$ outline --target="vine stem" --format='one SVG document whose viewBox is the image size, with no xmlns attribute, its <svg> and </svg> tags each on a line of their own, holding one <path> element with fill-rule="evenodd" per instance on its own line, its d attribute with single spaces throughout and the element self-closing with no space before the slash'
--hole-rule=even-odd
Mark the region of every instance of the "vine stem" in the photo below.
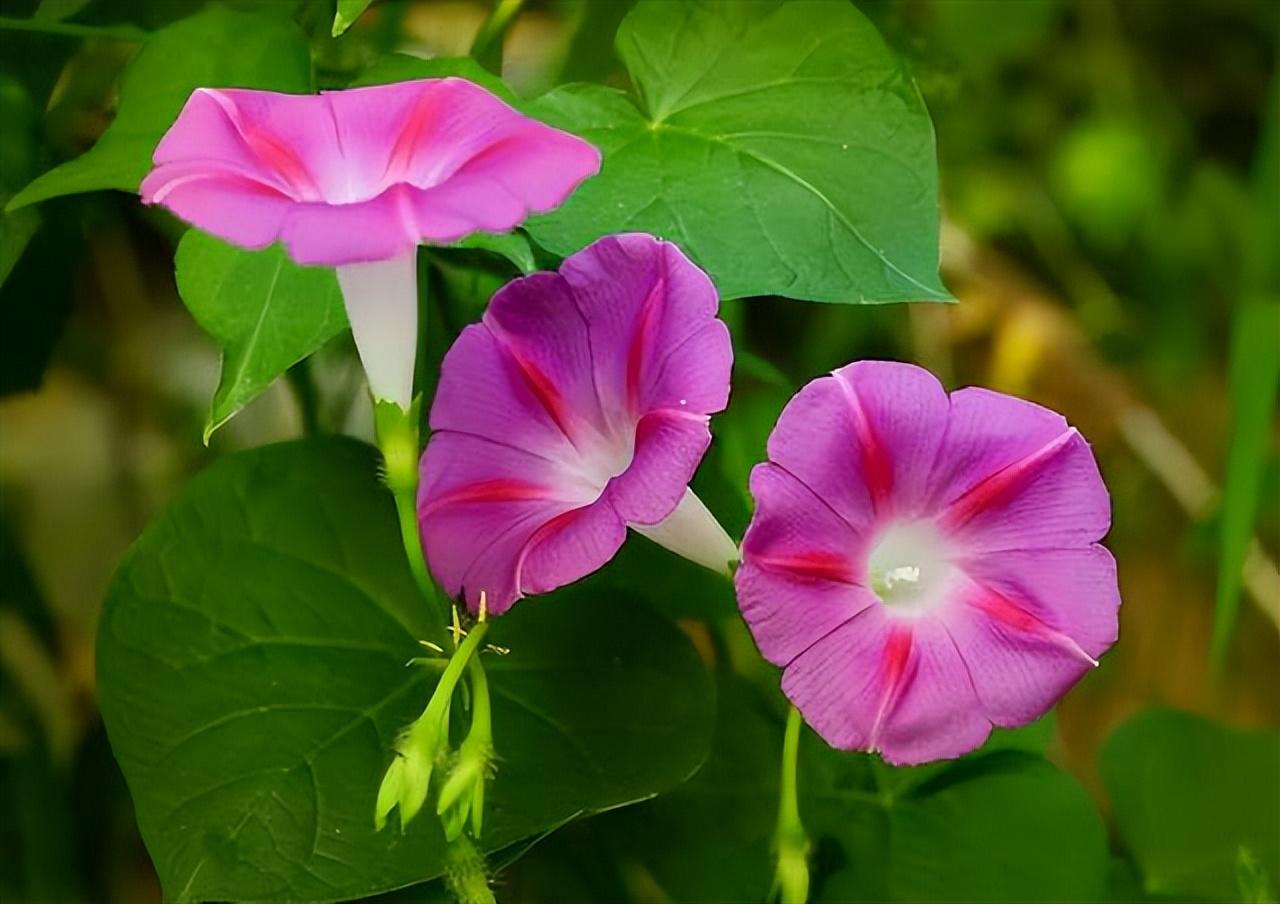
<svg viewBox="0 0 1280 904">
<path fill-rule="evenodd" d="M 419 446 L 418 425 L 419 401 L 415 401 L 407 411 L 391 401 L 380 400 L 375 403 L 375 434 L 384 459 L 386 484 L 392 493 L 396 508 L 402 541 L 411 573 L 421 593 L 442 615 L 446 614 L 427 570 L 418 524 L 416 506 Z"/>
<path fill-rule="evenodd" d="M 776 866 L 772 896 L 784 904 L 804 904 L 808 897 L 809 879 L 807 860 L 809 844 L 799 813 L 798 789 L 798 755 L 802 721 L 801 714 L 795 706 L 790 706 L 785 729 L 780 775 L 778 819 L 774 839 Z"/>
</svg>

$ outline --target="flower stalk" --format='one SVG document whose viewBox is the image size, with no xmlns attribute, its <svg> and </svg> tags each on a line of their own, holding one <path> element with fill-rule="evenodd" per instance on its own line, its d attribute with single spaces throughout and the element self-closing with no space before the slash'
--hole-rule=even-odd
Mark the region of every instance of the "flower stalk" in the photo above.
<svg viewBox="0 0 1280 904">
<path fill-rule="evenodd" d="M 434 605 L 439 606 L 438 597 L 426 566 L 416 511 L 416 499 L 418 482 L 419 422 L 420 401 L 415 401 L 406 410 L 394 402 L 381 400 L 375 402 L 374 417 L 377 442 L 384 459 L 384 480 L 395 501 L 402 541 L 413 577 L 424 597 Z"/>
<path fill-rule="evenodd" d="M 470 662 L 480 648 L 489 623 L 482 619 L 463 638 L 448 662 L 423 713 L 402 735 L 396 746 L 396 758 L 386 772 L 378 794 L 375 810 L 375 827 L 381 831 L 391 811 L 398 806 L 402 830 L 418 814 L 426 799 L 434 766 L 447 754 L 449 717 L 453 695 Z"/>
<path fill-rule="evenodd" d="M 807 901 L 810 881 L 808 866 L 809 841 L 800 818 L 797 785 L 799 742 L 802 720 L 799 710 L 792 705 L 789 710 L 786 724 L 781 765 L 778 818 L 774 836 L 775 874 L 770 898 L 784 904 L 803 904 Z"/>
</svg>

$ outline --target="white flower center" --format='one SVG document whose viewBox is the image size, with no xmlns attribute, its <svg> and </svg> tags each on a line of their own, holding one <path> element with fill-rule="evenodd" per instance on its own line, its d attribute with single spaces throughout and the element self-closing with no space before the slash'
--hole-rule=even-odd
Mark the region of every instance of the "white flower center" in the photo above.
<svg viewBox="0 0 1280 904">
<path fill-rule="evenodd" d="M 869 585 L 878 598 L 893 611 L 904 614 L 919 614 L 931 610 L 945 599 L 954 585 L 958 572 L 952 562 L 946 545 L 932 522 L 924 520 L 892 524 L 874 541 L 867 564 Z"/>
</svg>

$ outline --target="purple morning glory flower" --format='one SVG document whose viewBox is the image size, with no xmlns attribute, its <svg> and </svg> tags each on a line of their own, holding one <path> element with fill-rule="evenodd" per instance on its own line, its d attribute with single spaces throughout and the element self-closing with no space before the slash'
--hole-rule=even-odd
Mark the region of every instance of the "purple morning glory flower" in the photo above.
<svg viewBox="0 0 1280 904">
<path fill-rule="evenodd" d="M 558 273 L 545 272 L 512 281 L 493 297 L 481 322 L 465 328 L 446 356 L 429 421 L 433 434 L 422 459 L 418 514 L 430 568 L 451 595 L 463 594 L 473 609 L 484 591 L 492 614 L 501 614 L 523 594 L 545 592 L 589 574 L 609 561 L 623 543 L 628 526 L 698 563 L 724 571 L 737 556 L 735 546 L 687 485 L 710 442 L 709 416 L 727 406 L 732 350 L 727 327 L 717 318 L 718 296 L 709 278 L 673 245 L 642 233 L 607 237 L 565 260 Z"/>
<path fill-rule="evenodd" d="M 808 384 L 786 406 L 768 442 L 768 461 L 755 467 L 750 483 L 758 507 L 747 532 L 736 582 L 741 609 L 765 658 L 784 669 L 782 688 L 815 730 L 834 748 L 879 751 L 890 763 L 913 764 L 962 754 L 982 744 L 993 726 L 1016 727 L 1043 715 L 1117 639 L 1119 597 L 1114 559 L 1098 542 L 1110 527 L 1109 498 L 1088 444 L 1060 415 L 1024 400 L 973 387 L 948 395 L 927 370 L 892 362 L 858 362 Z"/>
<path fill-rule="evenodd" d="M 244 89 L 197 88 L 154 151 L 154 167 L 139 187 L 144 203 L 163 205 L 178 217 L 239 247 L 258 250 L 280 240 L 296 263 L 335 267 L 358 349 L 374 396 L 409 408 L 417 333 L 416 247 L 421 242 L 445 244 L 477 231 L 505 232 L 519 225 L 529 214 L 551 211 L 600 166 L 600 153 L 587 142 L 520 114 L 484 88 L 461 78 L 443 78 L 299 95 Z"/>
</svg>

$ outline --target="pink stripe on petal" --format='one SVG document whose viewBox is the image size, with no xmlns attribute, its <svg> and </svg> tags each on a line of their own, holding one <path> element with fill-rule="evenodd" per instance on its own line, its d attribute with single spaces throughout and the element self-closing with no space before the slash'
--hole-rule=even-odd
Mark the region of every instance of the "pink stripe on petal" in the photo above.
<svg viewBox="0 0 1280 904">
<path fill-rule="evenodd" d="M 908 621 L 889 614 L 882 606 L 872 606 L 804 651 L 784 672 L 782 688 L 808 722 L 831 746 L 848 750 L 876 750 L 889 762 L 905 766 L 959 755 L 979 746 L 990 732 L 991 724 L 983 715 L 965 667 L 943 625 L 930 616 Z"/>
<path fill-rule="evenodd" d="M 635 411 L 639 410 L 643 389 L 641 382 L 642 376 L 642 369 L 651 352 L 660 315 L 661 302 L 666 289 L 666 279 L 660 274 L 641 306 L 632 337 L 627 350 L 626 397 L 630 410 Z"/>
<path fill-rule="evenodd" d="M 949 504 L 939 517 L 939 524 L 947 529 L 957 530 L 978 515 L 991 509 L 996 505 L 1006 502 L 1036 477 L 1039 471 L 1077 435 L 1077 431 L 1072 428 L 1025 456 L 984 479 L 959 498 Z"/>
<path fill-rule="evenodd" d="M 820 580 L 855 585 L 860 585 L 853 572 L 848 556 L 824 551 L 797 552 L 790 555 L 772 555 L 756 553 L 752 558 L 753 565 L 767 571 L 780 572 L 795 578 Z"/>
<path fill-rule="evenodd" d="M 838 371 L 832 375 L 842 391 L 850 410 L 854 431 L 861 457 L 862 476 L 875 509 L 879 513 L 885 509 L 894 487 L 893 471 L 886 450 L 860 401 L 853 385 Z"/>
<path fill-rule="evenodd" d="M 1098 661 L 1088 654 L 1069 636 L 1048 626 L 1034 615 L 1008 598 L 990 588 L 979 588 L 973 598 L 973 604 L 986 615 L 1005 626 L 1040 640 L 1057 646 L 1070 655 L 1093 667 L 1098 666 Z"/>
<path fill-rule="evenodd" d="M 485 502 L 503 502 L 554 499 L 555 495 L 554 489 L 514 479 L 495 479 L 461 486 L 434 497 L 419 509 L 419 517 L 425 518 L 441 508 L 452 505 Z"/>
</svg>

